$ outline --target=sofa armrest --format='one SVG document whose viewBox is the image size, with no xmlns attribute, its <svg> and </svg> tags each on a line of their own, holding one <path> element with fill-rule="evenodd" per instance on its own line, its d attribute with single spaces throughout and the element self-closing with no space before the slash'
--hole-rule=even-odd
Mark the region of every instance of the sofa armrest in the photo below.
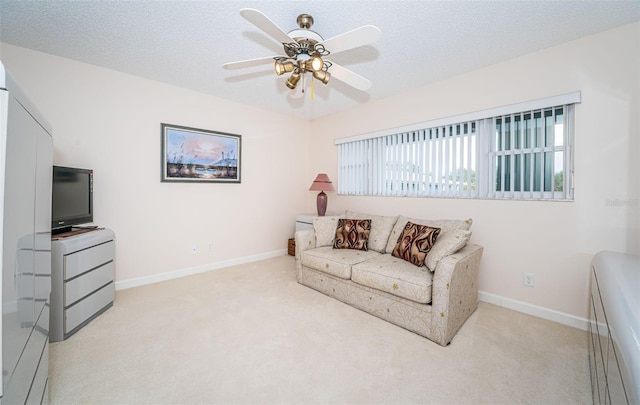
<svg viewBox="0 0 640 405">
<path fill-rule="evenodd" d="M 431 327 L 434 338 L 439 344 L 444 345 L 448 344 L 459 329 L 470 315 L 478 308 L 478 283 L 479 267 L 483 252 L 483 247 L 475 244 L 468 244 L 464 248 L 452 255 L 443 258 L 438 264 L 435 270 L 432 288 L 432 322 Z"/>
<path fill-rule="evenodd" d="M 303 251 L 315 248 L 316 247 L 315 232 L 312 228 L 307 230 L 304 230 L 295 232 L 294 236 L 295 240 L 295 254 L 296 260 L 300 260 L 300 255 Z"/>
</svg>

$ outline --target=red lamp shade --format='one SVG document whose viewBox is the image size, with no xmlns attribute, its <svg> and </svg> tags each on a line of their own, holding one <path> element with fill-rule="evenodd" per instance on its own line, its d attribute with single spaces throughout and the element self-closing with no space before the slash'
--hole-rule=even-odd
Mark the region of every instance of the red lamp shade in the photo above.
<svg viewBox="0 0 640 405">
<path fill-rule="evenodd" d="M 326 212 L 327 204 L 327 196 L 323 191 L 335 191 L 331 181 L 328 176 L 324 173 L 319 173 L 316 177 L 309 189 L 311 191 L 320 191 L 317 197 L 317 208 L 318 216 L 324 216 Z"/>
</svg>

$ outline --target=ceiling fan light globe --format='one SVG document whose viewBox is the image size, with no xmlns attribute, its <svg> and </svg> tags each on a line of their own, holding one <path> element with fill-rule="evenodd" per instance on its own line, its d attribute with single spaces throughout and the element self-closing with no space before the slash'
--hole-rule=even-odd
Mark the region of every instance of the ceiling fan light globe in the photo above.
<svg viewBox="0 0 640 405">
<path fill-rule="evenodd" d="M 292 62 L 286 62 L 276 61 L 274 65 L 274 69 L 276 74 L 281 75 L 288 72 L 292 72 L 294 70 L 295 66 Z"/>
<path fill-rule="evenodd" d="M 296 88 L 298 81 L 299 83 L 300 78 L 300 74 L 296 72 L 294 72 L 289 78 L 286 82 L 287 87 L 292 90 Z"/>
<path fill-rule="evenodd" d="M 326 85 L 329 81 L 331 76 L 331 74 L 325 71 L 320 70 L 318 71 L 313 72 L 313 77 L 321 82 Z"/>
</svg>

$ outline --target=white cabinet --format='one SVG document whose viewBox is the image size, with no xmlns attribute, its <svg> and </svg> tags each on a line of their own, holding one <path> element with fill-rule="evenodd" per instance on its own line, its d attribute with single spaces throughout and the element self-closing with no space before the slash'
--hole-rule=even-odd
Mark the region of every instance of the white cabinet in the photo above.
<svg viewBox="0 0 640 405">
<path fill-rule="evenodd" d="M 309 229 L 313 229 L 313 219 L 318 217 L 317 214 L 300 214 L 296 216 L 296 223 L 295 230 L 296 232 Z"/>
<path fill-rule="evenodd" d="M 115 236 L 112 230 L 106 229 L 99 229 L 92 231 L 72 236 L 64 237 L 52 241 L 52 282 L 51 303 L 50 342 L 56 342 L 65 340 L 107 309 L 112 306 L 115 292 L 114 280 L 115 268 Z"/>
<path fill-rule="evenodd" d="M 0 255 L 1 275 L 0 336 L 2 376 L 0 380 L 0 404 L 36 404 L 47 402 L 48 354 L 49 297 L 51 262 L 50 258 L 51 196 L 53 145 L 50 127 L 6 73 L 0 62 Z"/>
</svg>

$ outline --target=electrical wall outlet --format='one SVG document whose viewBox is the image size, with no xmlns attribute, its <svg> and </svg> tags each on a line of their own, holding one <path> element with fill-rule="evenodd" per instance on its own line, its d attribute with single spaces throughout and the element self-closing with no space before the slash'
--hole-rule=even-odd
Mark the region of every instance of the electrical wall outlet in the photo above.
<svg viewBox="0 0 640 405">
<path fill-rule="evenodd" d="M 534 287 L 535 284 L 534 275 L 533 273 L 523 273 L 523 282 L 524 286 L 533 287 Z"/>
<path fill-rule="evenodd" d="M 194 256 L 197 252 L 197 246 L 195 245 L 194 244 L 191 248 L 191 252 Z"/>
</svg>

